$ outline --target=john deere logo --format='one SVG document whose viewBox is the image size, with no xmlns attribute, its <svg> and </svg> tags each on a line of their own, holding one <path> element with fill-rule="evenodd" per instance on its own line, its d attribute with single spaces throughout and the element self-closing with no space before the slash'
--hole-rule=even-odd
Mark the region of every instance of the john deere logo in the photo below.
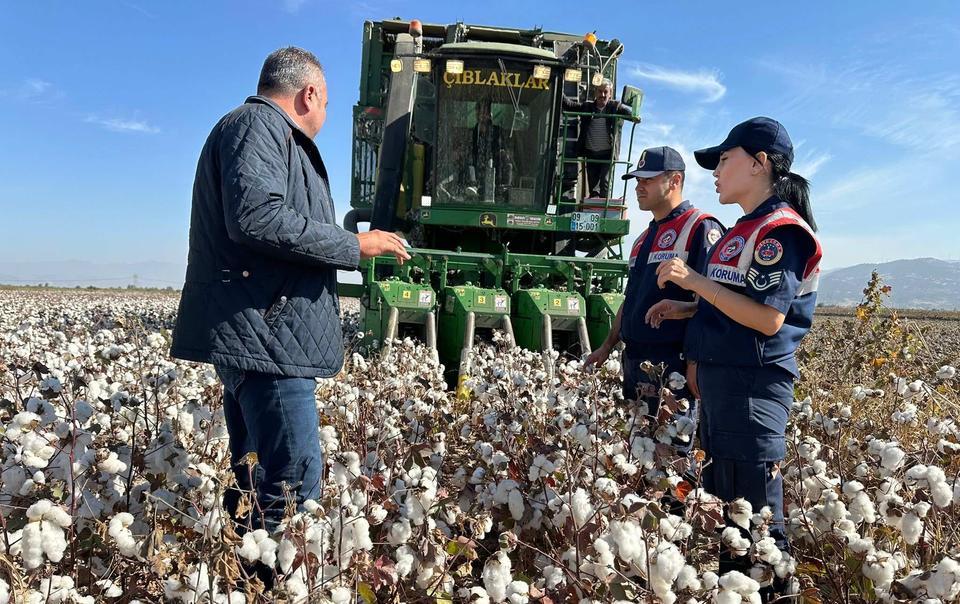
<svg viewBox="0 0 960 604">
<path fill-rule="evenodd" d="M 496 214 L 488 213 L 484 213 L 480 215 L 479 222 L 480 226 L 489 227 L 497 227 L 497 218 Z"/>
</svg>

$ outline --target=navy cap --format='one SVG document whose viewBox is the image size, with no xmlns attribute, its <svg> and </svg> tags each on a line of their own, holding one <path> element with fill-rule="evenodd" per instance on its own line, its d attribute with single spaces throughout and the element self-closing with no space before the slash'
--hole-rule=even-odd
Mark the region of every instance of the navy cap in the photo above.
<svg viewBox="0 0 960 604">
<path fill-rule="evenodd" d="M 792 142 L 784 126 L 775 120 L 765 117 L 755 117 L 736 125 L 730 132 L 725 140 L 719 145 L 694 152 L 697 163 L 704 168 L 711 170 L 716 169 L 721 155 L 726 151 L 738 147 L 742 147 L 752 154 L 762 151 L 784 155 L 791 165 L 794 157 Z"/>
<path fill-rule="evenodd" d="M 634 170 L 622 176 L 622 180 L 627 180 L 633 178 L 652 178 L 666 171 L 685 171 L 685 164 L 681 154 L 669 146 L 662 146 L 647 149 L 642 152 Z"/>
</svg>

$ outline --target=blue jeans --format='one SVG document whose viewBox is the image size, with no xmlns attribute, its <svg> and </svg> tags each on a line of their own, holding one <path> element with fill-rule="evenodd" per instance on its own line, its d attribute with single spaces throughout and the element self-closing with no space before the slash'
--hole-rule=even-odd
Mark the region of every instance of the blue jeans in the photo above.
<svg viewBox="0 0 960 604">
<path fill-rule="evenodd" d="M 284 516 L 288 493 L 294 496 L 299 510 L 306 499 L 319 499 L 321 495 L 323 464 L 318 430 L 319 426 L 315 395 L 316 383 L 314 379 L 286 377 L 217 366 L 217 372 L 224 386 L 223 404 L 230 445 L 231 463 L 236 479 L 236 486 L 225 493 L 224 504 L 230 515 L 242 525 L 249 523 L 255 528 L 275 529 Z M 255 491 L 256 497 L 250 517 L 237 517 L 237 506 L 243 491 Z M 249 467 L 245 458 L 249 452 L 257 453 L 256 467 Z"/>
</svg>

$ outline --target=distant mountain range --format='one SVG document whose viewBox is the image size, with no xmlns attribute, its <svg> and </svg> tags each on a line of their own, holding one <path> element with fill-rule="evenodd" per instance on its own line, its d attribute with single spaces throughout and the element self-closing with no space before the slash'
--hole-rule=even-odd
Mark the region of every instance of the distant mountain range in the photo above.
<svg viewBox="0 0 960 604">
<path fill-rule="evenodd" d="M 960 262 L 939 260 L 934 258 L 920 258 L 875 264 L 863 264 L 826 271 L 821 278 L 817 303 L 831 305 L 850 306 L 858 303 L 873 270 L 877 270 L 893 289 L 887 305 L 900 308 L 960 310 Z M 21 285 L 35 285 L 43 283 L 60 287 L 88 286 L 107 287 L 125 287 L 129 285 L 161 288 L 170 287 L 178 289 L 183 285 L 185 265 L 168 262 L 110 263 L 97 263 L 82 261 L 44 262 L 16 262 L 0 261 L 0 284 Z M 356 282 L 357 273 L 340 272 L 340 280 Z"/>
<path fill-rule="evenodd" d="M 818 296 L 818 304 L 849 306 L 858 304 L 862 299 L 863 291 L 873 271 L 878 271 L 886 285 L 893 287 L 886 304 L 891 307 L 902 308 L 952 310 L 960 310 L 960 262 L 939 260 L 934 258 L 919 258 L 899 260 L 876 264 L 863 264 L 827 271 L 821 277 Z"/>
<path fill-rule="evenodd" d="M 130 285 L 159 288 L 171 287 L 177 289 L 182 288 L 185 272 L 185 264 L 167 262 L 103 263 L 70 260 L 64 261 L 12 262 L 0 260 L 0 283 L 11 285 L 36 285 L 45 283 L 51 286 L 62 287 L 88 286 L 121 288 Z"/>
</svg>

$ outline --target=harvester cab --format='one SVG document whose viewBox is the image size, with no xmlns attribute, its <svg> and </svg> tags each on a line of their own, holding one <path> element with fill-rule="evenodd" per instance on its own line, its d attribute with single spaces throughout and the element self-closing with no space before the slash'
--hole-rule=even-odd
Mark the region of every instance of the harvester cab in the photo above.
<svg viewBox="0 0 960 604">
<path fill-rule="evenodd" d="M 395 21 L 365 22 L 359 100 L 354 109 L 351 210 L 344 219 L 345 227 L 356 232 L 360 223 L 404 234 L 413 259 L 399 267 L 392 257 L 378 257 L 361 263 L 361 284 L 340 284 L 341 295 L 361 298 L 361 325 L 367 341 L 383 347 L 395 338 L 414 334 L 436 349 L 451 381 L 469 376 L 475 338 L 492 329 L 502 330 L 509 343 L 553 355 L 557 351 L 584 354 L 604 340 L 620 307 L 627 264 L 621 259 L 622 239 L 629 229 L 624 196 L 602 199 L 586 197 L 585 161 L 609 161 L 611 182 L 621 162 L 617 161 L 623 115 L 606 114 L 615 123 L 616 143 L 610 160 L 585 160 L 576 156 L 580 113 L 564 111 L 564 99 L 582 104 L 605 79 L 616 83 L 617 58 L 624 48 L 619 42 L 559 33 L 466 25 L 428 25 Z M 622 101 L 632 107 L 629 150 L 643 95 L 637 88 L 623 87 Z"/>
</svg>

